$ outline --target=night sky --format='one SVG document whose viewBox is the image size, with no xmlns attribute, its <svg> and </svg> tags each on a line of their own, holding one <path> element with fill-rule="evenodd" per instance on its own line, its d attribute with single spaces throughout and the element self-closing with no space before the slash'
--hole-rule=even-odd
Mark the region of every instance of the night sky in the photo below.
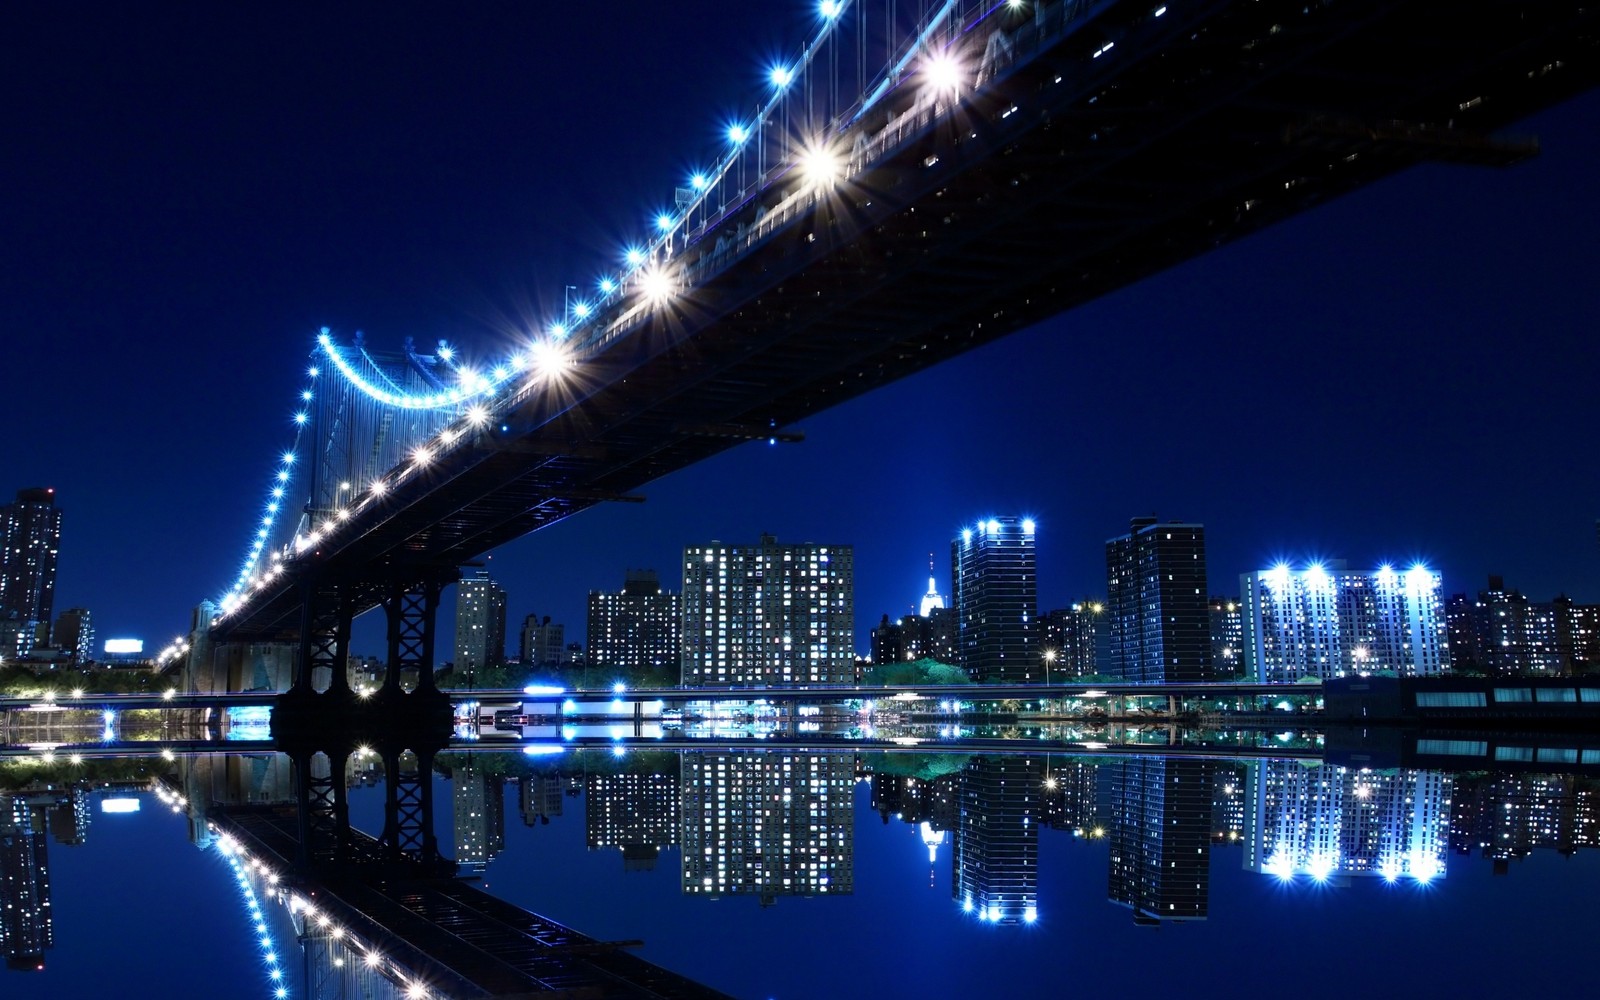
<svg viewBox="0 0 1600 1000">
<path fill-rule="evenodd" d="M 565 284 L 588 288 L 695 168 L 710 163 L 730 115 L 754 105 L 770 60 L 796 51 L 815 20 L 810 3 L 676 2 L 605 9 L 583 4 L 373 5 L 33 5 L 0 13 L 0 79 L 7 138 L 0 148 L 1 491 L 53 485 L 65 514 L 56 607 L 89 606 L 102 636 L 137 635 L 157 646 L 188 625 L 189 608 L 232 582 L 278 453 L 292 440 L 295 397 L 319 326 L 387 348 L 448 338 L 469 356 L 498 357 L 560 307 Z M 1038 519 L 1041 606 L 1104 591 L 1103 542 L 1144 511 L 1206 523 L 1212 591 L 1235 593 L 1238 574 L 1283 558 L 1344 557 L 1355 567 L 1423 558 L 1444 572 L 1445 592 L 1478 589 L 1492 572 L 1533 596 L 1600 601 L 1594 342 L 1600 275 L 1600 94 L 1590 94 L 1517 127 L 1543 140 L 1539 158 L 1508 170 L 1424 166 L 808 421 L 803 445 L 748 445 L 643 489 L 647 503 L 600 508 L 495 552 L 491 566 L 510 594 L 511 633 L 527 612 L 552 615 L 581 640 L 585 592 L 619 586 L 627 567 L 655 567 L 673 589 L 684 544 L 757 538 L 855 544 L 858 643 L 881 613 L 905 614 L 925 586 L 930 551 L 948 588 L 948 542 L 964 522 L 995 512 Z"/>
</svg>

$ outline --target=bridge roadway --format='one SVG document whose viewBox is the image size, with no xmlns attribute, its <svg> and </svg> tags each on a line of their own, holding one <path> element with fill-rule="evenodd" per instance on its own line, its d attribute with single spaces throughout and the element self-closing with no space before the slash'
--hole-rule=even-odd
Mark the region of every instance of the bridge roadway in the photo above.
<svg viewBox="0 0 1600 1000">
<path fill-rule="evenodd" d="M 454 997 L 505 997 L 553 994 L 573 998 L 656 998 L 660 1000 L 727 1000 L 727 995 L 655 965 L 623 950 L 642 942 L 603 942 L 503 901 L 457 879 L 431 874 L 417 862 L 386 862 L 376 840 L 352 829 L 352 859 L 335 869 L 312 877 L 293 876 L 288 883 L 361 940 L 380 944 L 390 960 L 443 994 Z M 215 810 L 207 817 L 218 833 L 230 835 L 252 854 L 272 862 L 279 871 L 291 871 L 297 851 L 299 827 L 292 809 L 266 808 L 255 810 Z"/>
<path fill-rule="evenodd" d="M 1029 17 L 988 16 L 959 35 L 955 50 L 972 72 L 955 111 L 910 77 L 832 138 L 846 161 L 841 181 L 820 192 L 795 169 L 769 175 L 765 186 L 696 231 L 667 263 L 675 292 L 662 302 L 631 289 L 577 337 L 572 371 L 528 385 L 497 403 L 491 419 L 420 464 L 389 472 L 382 492 L 259 588 L 216 627 L 220 641 L 296 638 L 307 588 L 337 581 L 361 613 L 381 599 L 379 584 L 451 569 L 516 538 L 746 441 L 764 439 L 810 415 L 1088 301 L 1428 158 L 1501 165 L 1532 153 L 1534 146 L 1490 140 L 1488 134 L 1593 85 L 1600 51 L 1600 7 L 1587 0 L 1457 2 L 1438 0 L 1039 0 Z"/>
</svg>

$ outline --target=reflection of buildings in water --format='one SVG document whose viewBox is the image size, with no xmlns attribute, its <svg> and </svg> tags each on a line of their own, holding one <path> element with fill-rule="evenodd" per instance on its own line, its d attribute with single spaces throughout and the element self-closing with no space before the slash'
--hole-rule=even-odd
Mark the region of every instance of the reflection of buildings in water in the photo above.
<svg viewBox="0 0 1600 1000">
<path fill-rule="evenodd" d="M 585 809 L 586 844 L 589 849 L 616 848 L 621 850 L 625 870 L 653 870 L 661 848 L 676 846 L 679 824 L 679 779 L 671 774 L 618 773 L 588 775 L 586 780 Z"/>
<path fill-rule="evenodd" d="M 216 752 L 185 755 L 175 762 L 175 786 L 185 799 L 191 842 L 201 847 L 210 846 L 211 835 L 204 817 L 209 809 L 221 807 L 292 805 L 295 801 L 294 765 L 287 755 L 278 753 L 246 754 Z M 325 774 L 328 762 L 325 756 L 319 755 L 317 762 Z"/>
<path fill-rule="evenodd" d="M 1214 765 L 1206 761 L 1156 758 L 1129 758 L 1108 765 L 1111 789 L 1108 896 L 1112 902 L 1132 908 L 1136 924 L 1152 924 L 1164 921 L 1206 919 L 1208 908 Z"/>
<path fill-rule="evenodd" d="M 564 775 L 528 775 L 519 779 L 519 811 L 525 826 L 548 825 L 551 818 L 560 817 L 563 813 L 564 791 L 567 781 Z"/>
<path fill-rule="evenodd" d="M 1600 847 L 1600 811 L 1595 780 L 1569 775 L 1528 775 L 1487 775 L 1457 779 L 1452 804 L 1450 843 L 1453 850 L 1465 854 L 1477 851 L 1494 862 L 1495 874 L 1506 874 L 1509 860 L 1521 858 L 1540 848 L 1571 856 L 1579 847 Z"/>
<path fill-rule="evenodd" d="M 782 895 L 839 895 L 853 892 L 853 799 L 854 757 L 846 754 L 795 754 L 760 751 L 721 753 L 686 752 L 681 760 L 682 888 L 687 895 L 755 894 L 767 905 Z"/>
<path fill-rule="evenodd" d="M 954 829 L 952 894 L 963 910 L 986 922 L 1005 924 L 1030 923 L 1037 919 L 1037 824 L 1044 769 L 1042 758 L 1010 756 L 974 759 L 961 773 L 959 817 Z"/>
<path fill-rule="evenodd" d="M 1097 766 L 1092 764 L 1077 762 L 1055 762 L 1047 759 L 1042 787 L 1040 823 L 1051 828 L 1076 832 L 1080 837 L 1093 832 L 1099 825 Z"/>
<path fill-rule="evenodd" d="M 4 951 L 8 968 L 16 970 L 42 970 L 44 966 L 43 952 L 53 946 L 53 922 L 51 908 L 45 814 L 33 808 L 23 795 L 0 795 L 0 950 Z"/>
<path fill-rule="evenodd" d="M 1392 882 L 1404 876 L 1424 883 L 1444 876 L 1451 784 L 1449 775 L 1426 771 L 1378 772 L 1286 761 L 1263 761 L 1251 763 L 1251 810 L 1244 867 L 1287 880 L 1303 873 L 1315 881 L 1341 883 L 1344 876 L 1378 876 Z"/>
<path fill-rule="evenodd" d="M 464 873 L 481 874 L 489 862 L 504 849 L 504 781 L 499 777 L 490 775 L 471 753 L 457 757 L 452 770 L 452 783 L 456 861 Z"/>
<path fill-rule="evenodd" d="M 872 810 L 877 811 L 886 825 L 892 817 L 917 828 L 922 845 L 927 848 L 929 857 L 929 886 L 935 886 L 937 853 L 939 847 L 947 843 L 959 816 L 960 776 L 957 772 L 933 777 L 874 773 L 869 776 Z"/>
<path fill-rule="evenodd" d="M 1214 763 L 1211 840 L 1218 846 L 1241 846 L 1244 841 L 1249 790 L 1247 765 L 1243 762 L 1234 761 Z"/>
</svg>

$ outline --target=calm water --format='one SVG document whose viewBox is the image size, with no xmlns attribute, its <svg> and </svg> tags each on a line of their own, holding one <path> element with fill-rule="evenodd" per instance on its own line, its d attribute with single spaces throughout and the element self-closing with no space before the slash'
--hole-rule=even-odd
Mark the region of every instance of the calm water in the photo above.
<svg viewBox="0 0 1600 1000">
<path fill-rule="evenodd" d="M 643 939 L 640 956 L 741 998 L 1048 996 L 1173 989 L 1208 998 L 1282 990 L 1298 996 L 1505 996 L 1578 994 L 1600 877 L 1599 781 L 1584 776 L 1351 770 L 1310 761 L 792 753 L 753 748 L 712 752 L 441 755 L 434 784 L 440 845 L 493 894 L 605 941 Z M 92 764 L 121 785 L 92 791 L 39 781 L 0 799 L 0 871 L 8 949 L 20 940 L 19 914 L 39 886 L 36 847 L 42 840 L 52 924 L 44 971 L 0 971 L 0 997 L 274 997 L 339 996 L 330 979 L 308 991 L 291 922 L 264 880 L 241 880 L 180 804 L 139 788 L 153 776 L 193 792 L 197 765 L 159 760 Z M 287 798 L 285 762 L 265 757 L 204 760 L 205 780 L 239 799 Z M 374 832 L 381 826 L 383 789 L 357 782 L 350 795 L 353 824 Z M 9 789 L 28 779 L 19 764 L 5 765 Z"/>
</svg>

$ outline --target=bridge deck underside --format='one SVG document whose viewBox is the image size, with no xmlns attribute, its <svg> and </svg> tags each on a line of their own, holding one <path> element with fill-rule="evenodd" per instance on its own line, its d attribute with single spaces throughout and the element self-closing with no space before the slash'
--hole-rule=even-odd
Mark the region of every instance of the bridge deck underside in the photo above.
<svg viewBox="0 0 1600 1000">
<path fill-rule="evenodd" d="M 1152 20 L 1148 4 L 1118 4 L 986 83 L 955 115 L 914 132 L 871 166 L 731 260 L 719 260 L 711 232 L 679 257 L 703 279 L 652 318 L 605 344 L 555 390 L 534 396 L 480 438 L 408 482 L 317 557 L 329 572 L 357 575 L 459 562 L 695 462 L 1078 305 L 1427 158 L 1507 163 L 1518 151 L 1477 138 L 1592 85 L 1596 74 L 1596 11 L 1576 2 L 1223 2 L 1179 4 Z M 225 628 L 241 637 L 290 633 L 296 622 L 294 590 L 287 580 Z M 1094 58 L 1093 50 L 1115 36 L 1115 58 Z"/>
<path fill-rule="evenodd" d="M 342 921 L 368 930 L 368 940 L 403 943 L 415 973 L 436 983 L 452 983 L 456 995 L 507 996 L 542 994 L 580 998 L 659 998 L 663 1000 L 725 1000 L 726 995 L 629 954 L 618 945 L 597 940 L 450 878 L 407 878 L 403 869 L 382 866 L 377 842 L 353 830 L 357 861 L 348 871 L 333 873 L 306 884 L 321 909 L 335 911 Z M 296 822 L 293 815 L 272 810 L 228 815 L 226 828 L 253 849 L 278 858 L 286 867 L 296 852 Z"/>
</svg>

